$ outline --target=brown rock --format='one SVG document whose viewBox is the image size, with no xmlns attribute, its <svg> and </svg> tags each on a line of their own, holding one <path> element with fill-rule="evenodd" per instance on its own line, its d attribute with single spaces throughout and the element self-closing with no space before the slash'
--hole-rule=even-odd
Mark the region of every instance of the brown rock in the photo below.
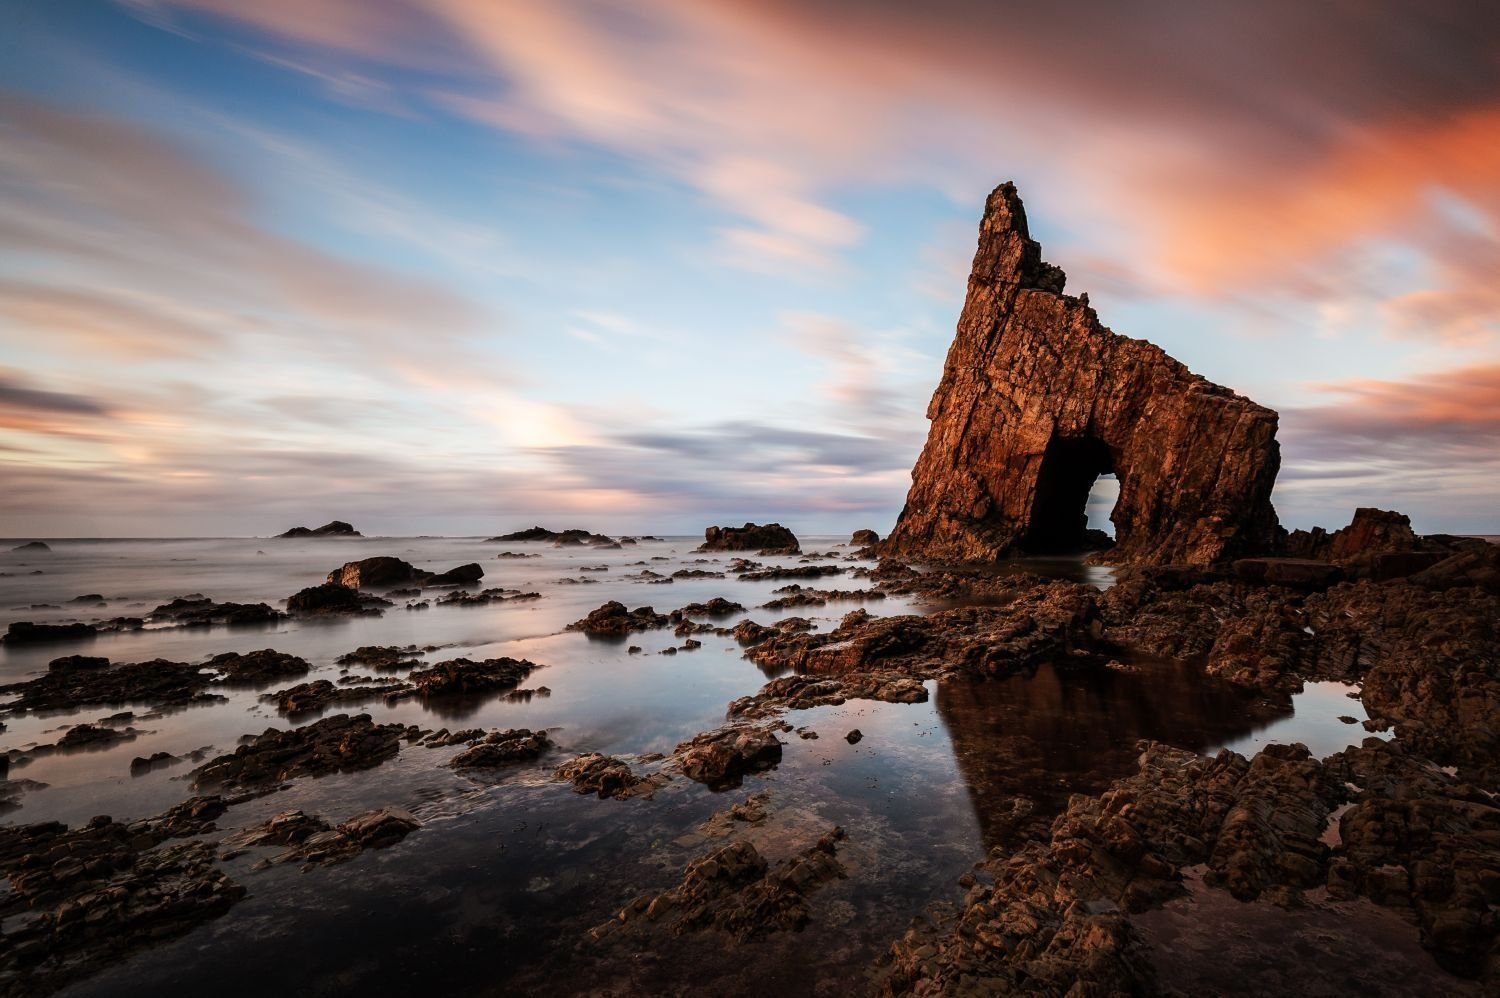
<svg viewBox="0 0 1500 998">
<path fill-rule="evenodd" d="M 610 601 L 591 612 L 585 617 L 568 625 L 567 629 L 580 631 L 594 636 L 619 637 L 633 632 L 668 626 L 669 620 L 668 615 L 656 613 L 651 606 L 639 607 L 632 611 L 617 601 Z"/>
<path fill-rule="evenodd" d="M 386 556 L 379 556 L 346 563 L 340 568 L 328 573 L 327 583 L 352 589 L 402 586 L 415 582 L 428 574 L 420 572 L 402 559 Z"/>
<path fill-rule="evenodd" d="M 740 527 L 708 527 L 705 532 L 705 542 L 695 550 L 702 552 L 713 551 L 754 551 L 764 554 L 795 554 L 800 552 L 799 542 L 792 532 L 778 523 L 762 525 L 747 523 Z"/>
<path fill-rule="evenodd" d="M 1275 412 L 1199 377 L 1149 343 L 1116 335 L 1102 325 L 1086 299 L 1062 295 L 1065 275 L 1041 259 L 1014 185 L 1006 183 L 990 194 L 964 306 L 942 378 L 927 412 L 933 424 L 904 509 L 882 553 L 929 560 L 991 561 L 1016 552 L 1078 550 L 1085 544 L 1084 502 L 1097 475 L 1113 472 L 1120 480 L 1120 497 L 1113 513 L 1117 541 L 1109 559 L 1119 562 L 1209 564 L 1273 549 L 1279 530 L 1270 497 L 1279 463 Z"/>
</svg>

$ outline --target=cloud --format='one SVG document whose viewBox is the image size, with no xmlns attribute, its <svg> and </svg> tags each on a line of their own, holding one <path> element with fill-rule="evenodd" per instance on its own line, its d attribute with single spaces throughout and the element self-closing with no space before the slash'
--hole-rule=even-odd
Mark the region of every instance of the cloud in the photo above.
<svg viewBox="0 0 1500 998">
<path fill-rule="evenodd" d="M 1151 283 L 1213 295 L 1305 271 L 1309 257 L 1342 252 L 1376 234 L 1408 239 L 1431 220 L 1424 203 L 1432 189 L 1450 190 L 1493 214 L 1500 192 L 1500 62 L 1494 49 L 1496 15 L 1486 7 L 1453 0 L 1351 7 L 1273 0 L 1250 11 L 1234 2 L 1052 5 L 946 0 L 921 5 L 863 0 L 767 0 L 754 4 L 684 0 L 531 3 L 488 0 L 337 0 L 310 14 L 302 3 L 165 0 L 157 7 L 211 12 L 336 57 L 443 68 L 458 80 L 439 95 L 447 107 L 492 125 L 594 143 L 637 157 L 686 181 L 741 222 L 720 227 L 728 259 L 751 267 L 837 273 L 837 257 L 863 235 L 857 222 L 831 203 L 846 186 L 916 181 L 975 196 L 1001 170 L 1046 195 L 1049 214 L 1113 231 L 1112 260 L 1091 268 L 1107 277 L 1128 263 Z M 1437 287 L 1441 305 L 1417 298 L 1395 310 L 1408 329 L 1425 310 L 1440 334 L 1473 305 L 1468 287 Z"/>
<path fill-rule="evenodd" d="M 1483 363 L 1413 376 L 1405 380 L 1358 379 L 1310 386 L 1331 400 L 1323 404 L 1285 410 L 1280 421 L 1285 467 L 1277 488 L 1277 506 L 1304 511 L 1337 503 L 1347 506 L 1375 504 L 1400 509 L 1435 505 L 1440 522 L 1469 529 L 1497 527 L 1493 493 L 1500 469 L 1500 363 Z"/>
<path fill-rule="evenodd" d="M 107 416 L 110 410 L 107 406 L 92 397 L 78 394 L 40 389 L 32 386 L 16 371 L 0 368 L 0 426 L 35 428 L 37 419 L 58 417 L 71 418 L 79 417 L 94 418 Z"/>
<path fill-rule="evenodd" d="M 200 352 L 215 335 L 180 313 L 197 307 L 218 327 L 319 328 L 322 335 L 376 343 L 419 330 L 452 343 L 492 321 L 483 308 L 448 289 L 387 269 L 351 262 L 271 231 L 254 220 L 258 207 L 237 182 L 165 137 L 118 120 L 66 111 L 21 95 L 0 91 L 0 167 L 7 181 L 0 195 L 0 247 L 39 271 L 66 266 L 70 281 L 95 275 L 107 289 L 132 288 L 131 293 L 43 287 L 39 282 L 5 282 L 8 313 L 42 323 L 53 335 L 75 335 L 95 346 L 131 353 L 147 348 Z M 113 327 L 100 324 L 105 315 L 116 316 Z M 32 238 L 38 230 L 52 234 L 47 240 Z"/>
<path fill-rule="evenodd" d="M 843 529 L 852 516 L 883 522 L 893 518 L 916 454 L 914 448 L 903 448 L 876 437 L 788 428 L 754 421 L 729 421 L 689 430 L 645 431 L 608 436 L 595 445 L 550 449 L 546 455 L 574 476 L 576 490 L 607 496 L 619 508 L 651 511 L 652 521 L 697 529 L 693 519 L 728 521 L 770 515 L 795 518 L 824 529 Z"/>
</svg>

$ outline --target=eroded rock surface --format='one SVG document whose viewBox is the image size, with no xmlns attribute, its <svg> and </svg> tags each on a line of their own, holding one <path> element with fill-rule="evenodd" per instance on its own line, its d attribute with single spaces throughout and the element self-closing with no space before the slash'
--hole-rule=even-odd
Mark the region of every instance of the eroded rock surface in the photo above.
<svg viewBox="0 0 1500 998">
<path fill-rule="evenodd" d="M 656 613 L 653 607 L 645 606 L 630 610 L 617 601 L 611 601 L 590 612 L 586 617 L 567 625 L 567 629 L 581 631 L 589 635 L 605 637 L 620 637 L 636 631 L 642 631 L 667 626 L 670 621 L 667 615 Z"/>
<path fill-rule="evenodd" d="M 723 527 L 713 526 L 706 529 L 704 543 L 695 550 L 702 552 L 721 551 L 751 551 L 763 554 L 795 554 L 800 552 L 800 545 L 793 532 L 778 523 L 761 525 L 748 522 L 740 527 Z"/>
<path fill-rule="evenodd" d="M 751 842 L 734 842 L 687 865 L 681 885 L 661 894 L 637 897 L 619 913 L 616 919 L 593 930 L 592 937 L 599 941 L 619 932 L 642 932 L 656 925 L 675 935 L 712 929 L 723 931 L 739 943 L 777 931 L 797 931 L 811 920 L 808 897 L 816 888 L 847 875 L 837 859 L 837 845 L 844 837 L 843 829 L 836 827 L 808 849 L 772 867 Z"/>
<path fill-rule="evenodd" d="M 300 776 L 319 776 L 334 772 L 371 768 L 399 754 L 401 740 L 412 734 L 404 726 L 396 724 L 376 725 L 368 714 L 353 715 L 339 714 L 293 730 L 269 729 L 232 753 L 211 760 L 193 772 L 195 786 L 251 787 L 277 783 Z"/>
<path fill-rule="evenodd" d="M 1208 564 L 1273 549 L 1280 530 L 1269 498 L 1279 465 L 1275 412 L 1201 378 L 1151 344 L 1117 335 L 1102 325 L 1085 297 L 1063 295 L 1064 273 L 1042 260 L 1014 185 L 1004 183 L 988 199 L 958 331 L 928 411 L 932 426 L 904 509 L 883 551 L 888 555 L 935 561 L 990 561 L 1019 552 L 1078 551 L 1086 546 L 1084 503 L 1097 475 L 1114 473 L 1121 489 L 1112 517 L 1117 542 L 1109 557 L 1118 562 Z"/>
<path fill-rule="evenodd" d="M 107 705 L 139 702 L 158 707 L 171 707 L 224 699 L 206 691 L 214 677 L 201 671 L 200 666 L 158 659 L 150 661 L 103 668 L 63 668 L 51 671 L 35 679 L 0 687 L 0 694 L 19 693 L 17 698 L 1 708 L 0 712 L 71 710 L 87 705 Z"/>
</svg>

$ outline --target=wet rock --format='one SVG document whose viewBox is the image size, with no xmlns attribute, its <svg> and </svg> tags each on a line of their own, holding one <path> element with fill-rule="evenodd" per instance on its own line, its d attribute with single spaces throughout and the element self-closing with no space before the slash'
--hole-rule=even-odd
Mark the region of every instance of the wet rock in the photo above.
<svg viewBox="0 0 1500 998">
<path fill-rule="evenodd" d="M 287 607 L 291 613 L 301 616 L 374 615 L 379 615 L 383 607 L 394 605 L 389 601 L 362 594 L 356 590 L 334 583 L 327 583 L 306 588 L 288 598 Z"/>
<path fill-rule="evenodd" d="M 642 777 L 634 773 L 628 764 L 616 758 L 594 752 L 579 755 L 556 770 L 556 778 L 572 783 L 575 792 L 582 794 L 595 793 L 601 799 L 611 798 L 622 800 L 635 797 L 648 797 L 669 780 L 666 776 L 658 774 Z"/>
<path fill-rule="evenodd" d="M 633 933 L 650 931 L 657 926 L 674 935 L 713 929 L 721 931 L 740 943 L 780 931 L 799 931 L 812 919 L 808 898 L 815 889 L 847 875 L 837 859 L 837 843 L 845 837 L 842 829 L 836 827 L 815 844 L 772 868 L 751 843 L 739 840 L 688 864 L 680 885 L 662 894 L 637 898 L 621 911 L 617 919 L 593 930 L 591 935 L 597 942 L 620 932 Z"/>
<path fill-rule="evenodd" d="M 340 656 L 336 662 L 341 665 L 364 665 L 377 671 L 386 671 L 391 672 L 424 665 L 419 656 L 425 654 L 425 650 L 412 645 L 402 647 L 394 646 L 361 646 L 353 652 Z"/>
<path fill-rule="evenodd" d="M 165 838 L 211 829 L 211 819 L 193 818 L 193 812 L 220 815 L 223 802 L 196 798 L 156 818 L 124 825 L 102 815 L 73 830 L 57 822 L 0 828 L 0 868 L 9 879 L 9 890 L 0 902 L 0 916 L 6 919 L 5 945 L 0 948 L 0 988 L 11 994 L 39 994 L 56 990 L 69 981 L 117 963 L 136 950 L 178 935 L 227 911 L 246 891 L 214 866 L 212 846 L 198 841 L 156 848 Z"/>
<path fill-rule="evenodd" d="M 50 624 L 40 624 L 27 621 L 9 623 L 5 636 L 0 637 L 0 643 L 11 645 L 52 642 L 85 640 L 95 637 L 99 630 L 93 625 L 82 623 Z"/>
<path fill-rule="evenodd" d="M 721 597 L 714 597 L 708 601 L 688 604 L 671 612 L 668 619 L 673 624 L 681 623 L 684 619 L 695 616 L 707 616 L 711 617 L 726 616 L 745 611 L 745 607 L 741 604 Z"/>
<path fill-rule="evenodd" d="M 761 609 L 784 609 L 807 606 L 823 606 L 830 602 L 866 602 L 884 600 L 887 594 L 879 589 L 856 590 L 837 590 L 806 588 L 798 584 L 794 584 L 775 590 L 779 597 L 761 605 Z"/>
<path fill-rule="evenodd" d="M 110 664 L 110 658 L 97 656 L 69 655 L 53 659 L 49 664 L 49 671 L 84 670 L 100 669 L 107 668 Z"/>
<path fill-rule="evenodd" d="M 170 622 L 182 626 L 208 626 L 214 624 L 223 624 L 233 626 L 256 625 L 274 623 L 282 619 L 283 615 L 267 604 L 217 603 L 207 597 L 194 596 L 177 598 L 157 607 L 147 616 L 152 623 Z"/>
<path fill-rule="evenodd" d="M 30 541 L 14 547 L 10 550 L 18 552 L 49 552 L 52 550 L 49 545 L 42 541 Z"/>
<path fill-rule="evenodd" d="M 862 740 L 863 738 L 862 732 L 858 729 L 854 729 L 845 734 L 845 740 L 852 745 L 856 744 Z"/>
<path fill-rule="evenodd" d="M 374 686 L 339 686 L 328 680 L 315 680 L 263 695 L 260 700 L 275 703 L 281 714 L 294 715 L 322 711 L 334 703 L 366 701 L 408 691 L 410 687 L 405 682 Z"/>
<path fill-rule="evenodd" d="M 705 530 L 705 542 L 694 550 L 700 552 L 723 551 L 754 551 L 763 555 L 784 554 L 796 554 L 800 552 L 799 542 L 792 532 L 778 523 L 759 525 L 748 522 L 741 527 L 710 527 Z"/>
<path fill-rule="evenodd" d="M 678 745 L 672 756 L 674 763 L 688 778 L 706 785 L 712 790 L 719 791 L 741 786 L 743 776 L 773 767 L 781 761 L 782 745 L 769 726 L 734 725 L 715 731 L 701 734 L 689 741 Z"/>
<path fill-rule="evenodd" d="M 585 617 L 568 625 L 568 630 L 581 631 L 592 636 L 622 637 L 630 633 L 668 626 L 670 621 L 667 615 L 657 613 L 649 606 L 639 607 L 632 611 L 617 601 L 610 601 L 591 612 Z"/>
<path fill-rule="evenodd" d="M 543 598 L 539 592 L 524 592 L 517 590 L 493 588 L 472 594 L 464 590 L 458 590 L 437 599 L 438 605 L 469 607 L 485 606 L 496 603 L 537 600 Z"/>
<path fill-rule="evenodd" d="M 276 539 L 286 539 L 312 537 L 359 537 L 363 536 L 347 522 L 335 520 L 316 528 L 294 527 L 281 534 L 276 535 Z"/>
<path fill-rule="evenodd" d="M 1325 876 L 1330 852 L 1319 836 L 1333 805 L 1343 798 L 1343 784 L 1298 746 L 1276 746 L 1250 760 L 1226 751 L 1213 758 L 1149 743 L 1142 746 L 1138 774 L 1119 781 L 1101 797 L 1073 796 L 1045 839 L 998 852 L 981 867 L 993 884 L 972 886 L 962 908 L 918 924 L 888 953 L 881 989 L 886 994 L 1002 993 L 1149 994 L 1157 990 L 1151 959 L 1129 917 L 1183 893 L 1182 868 L 1206 863 L 1210 880 L 1246 901 L 1314 886 Z"/>
<path fill-rule="evenodd" d="M 834 676 L 790 675 L 770 681 L 756 694 L 740 698 L 730 703 L 727 713 L 731 717 L 762 718 L 774 716 L 787 710 L 800 710 L 842 704 L 855 698 L 895 703 L 921 703 L 929 700 L 929 693 L 921 680 L 896 671 L 875 670 Z"/>
<path fill-rule="evenodd" d="M 738 574 L 742 581 L 759 581 L 820 578 L 845 573 L 846 567 L 837 565 L 801 565 L 792 567 L 746 570 Z"/>
<path fill-rule="evenodd" d="M 471 585 L 478 583 L 484 577 L 484 569 L 477 563 L 467 563 L 437 574 L 426 575 L 423 579 L 421 584 L 426 586 Z"/>
<path fill-rule="evenodd" d="M 307 661 L 297 656 L 278 652 L 270 648 L 246 653 L 222 653 L 211 658 L 206 666 L 222 673 L 222 682 L 231 685 L 244 685 L 251 686 L 306 675 L 310 668 Z"/>
<path fill-rule="evenodd" d="M 870 529 L 860 529 L 853 532 L 849 544 L 854 547 L 867 547 L 879 544 L 881 539 L 878 533 Z"/>
<path fill-rule="evenodd" d="M 285 850 L 261 862 L 257 869 L 290 863 L 301 863 L 304 872 L 315 867 L 346 862 L 368 849 L 386 848 L 399 842 L 420 827 L 420 822 L 409 812 L 401 808 L 387 807 L 370 810 L 353 816 L 336 827 L 331 826 L 323 819 L 298 810 L 280 813 L 261 825 L 247 829 L 226 840 L 225 844 L 233 850 L 265 846 L 285 846 Z"/>
<path fill-rule="evenodd" d="M 86 594 L 75 597 L 67 602 L 75 604 L 79 604 L 100 605 L 106 602 L 102 594 L 92 593 L 94 594 Z"/>
<path fill-rule="evenodd" d="M 135 757 L 130 764 L 130 771 L 133 776 L 143 775 L 157 769 L 166 767 L 182 761 L 181 758 L 165 751 L 158 751 L 147 757 Z"/>
<path fill-rule="evenodd" d="M 1079 550 L 1086 544 L 1084 504 L 1096 476 L 1113 471 L 1121 481 L 1120 496 L 1112 514 L 1117 542 L 1108 557 L 1118 562 L 1207 564 L 1272 551 L 1280 535 L 1270 496 L 1279 464 L 1276 413 L 1193 374 L 1154 345 L 1114 334 L 1100 324 L 1086 297 L 1064 296 L 1062 270 L 1043 262 L 1013 184 L 1003 184 L 988 199 L 965 303 L 955 339 L 927 414 L 933 423 L 903 511 L 882 552 L 889 556 L 936 561 L 994 561 L 1013 552 Z"/>
<path fill-rule="evenodd" d="M 456 769 L 496 768 L 536 759 L 553 746 L 546 732 L 519 728 L 504 730 L 495 730 L 451 759 L 447 765 Z"/>
<path fill-rule="evenodd" d="M 479 661 L 462 658 L 440 662 L 429 668 L 412 672 L 407 678 L 418 695 L 433 696 L 494 693 L 514 689 L 541 665 L 527 660 L 501 657 Z"/>
<path fill-rule="evenodd" d="M 71 727 L 57 742 L 57 748 L 65 750 L 84 748 L 106 748 L 138 737 L 141 732 L 133 728 L 120 729 L 83 723 Z"/>
<path fill-rule="evenodd" d="M 431 573 L 421 572 L 404 560 L 389 556 L 377 556 L 346 563 L 340 568 L 329 572 L 326 583 L 352 589 L 366 589 L 391 588 L 417 583 Z"/>
<path fill-rule="evenodd" d="M 200 671 L 200 666 L 157 659 L 146 662 L 120 665 L 111 668 L 61 669 L 28 681 L 0 686 L 0 694 L 14 693 L 20 696 L 0 709 L 0 713 L 31 711 L 71 710 L 84 706 L 123 704 L 132 702 L 147 703 L 158 708 L 182 706 L 225 699 L 205 691 L 213 679 Z"/>
<path fill-rule="evenodd" d="M 352 716 L 342 713 L 293 730 L 268 729 L 231 753 L 211 760 L 193 772 L 195 786 L 249 787 L 277 783 L 302 776 L 320 776 L 335 772 L 372 768 L 400 753 L 400 740 L 409 733 L 404 726 L 396 724 L 376 725 L 368 714 Z"/>
<path fill-rule="evenodd" d="M 672 573 L 672 578 L 677 579 L 704 579 L 708 578 L 719 579 L 725 578 L 725 573 L 716 571 L 697 569 L 682 569 Z"/>
<path fill-rule="evenodd" d="M 1338 896 L 1361 894 L 1382 905 L 1408 911 L 1420 927 L 1422 943 L 1449 972 L 1500 985 L 1500 918 L 1496 908 L 1500 885 L 1500 811 L 1493 794 L 1441 772 L 1397 743 L 1368 738 L 1361 747 L 1350 748 L 1326 761 L 1326 765 L 1357 789 L 1352 806 L 1342 811 L 1337 822 L 1338 853 L 1328 871 L 1328 890 Z"/>
</svg>

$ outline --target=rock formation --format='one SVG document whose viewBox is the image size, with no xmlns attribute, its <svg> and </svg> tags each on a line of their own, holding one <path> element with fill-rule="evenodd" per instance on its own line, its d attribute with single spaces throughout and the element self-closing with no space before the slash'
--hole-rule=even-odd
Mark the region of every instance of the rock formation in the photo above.
<svg viewBox="0 0 1500 998">
<path fill-rule="evenodd" d="M 883 553 L 926 560 L 990 561 L 1012 554 L 1082 550 L 1086 545 L 1084 504 L 1097 476 L 1111 472 L 1119 478 L 1120 496 L 1112 514 L 1117 542 L 1107 558 L 1120 563 L 1213 563 L 1274 548 L 1280 533 L 1270 496 L 1279 464 L 1276 413 L 1198 376 L 1150 343 L 1115 334 L 1100 323 L 1087 298 L 1063 295 L 1064 273 L 1041 259 L 1039 244 L 1030 239 L 1023 207 L 1014 185 L 1007 183 L 992 192 L 983 217 L 966 300 L 941 381 L 928 408 L 931 429 L 904 509 Z"/>
<path fill-rule="evenodd" d="M 290 539 L 310 537 L 359 537 L 364 536 L 352 527 L 348 522 L 335 520 L 316 528 L 309 528 L 301 526 L 294 527 L 281 534 L 276 535 L 276 539 Z"/>
<path fill-rule="evenodd" d="M 762 525 L 747 522 L 741 527 L 725 527 L 711 526 L 705 530 L 705 542 L 695 550 L 699 552 L 726 551 L 756 551 L 762 554 L 796 554 L 800 552 L 799 542 L 792 532 L 778 523 Z"/>
</svg>

